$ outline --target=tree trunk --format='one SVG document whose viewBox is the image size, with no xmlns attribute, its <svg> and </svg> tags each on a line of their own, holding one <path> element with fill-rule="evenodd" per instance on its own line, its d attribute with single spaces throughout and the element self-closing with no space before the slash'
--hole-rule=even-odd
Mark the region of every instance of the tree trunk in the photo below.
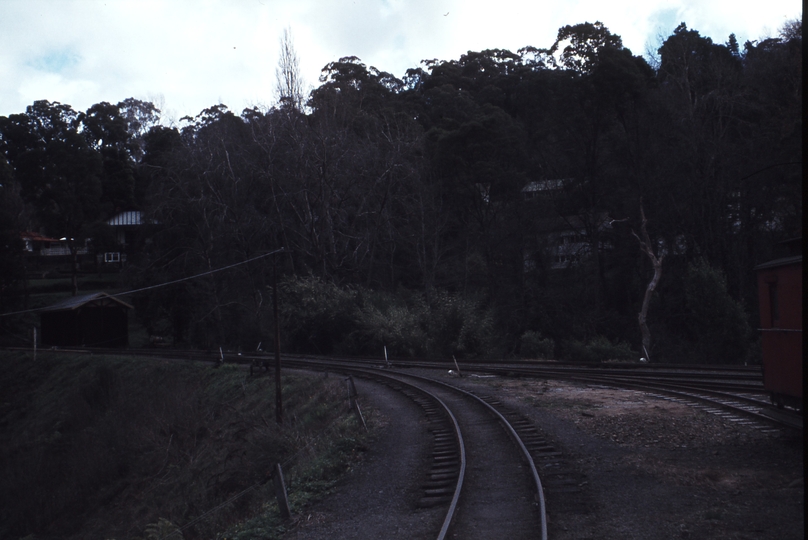
<svg viewBox="0 0 808 540">
<path fill-rule="evenodd" d="M 639 242 L 641 250 L 648 256 L 653 266 L 654 274 L 646 289 L 641 309 L 638 315 L 638 321 L 642 338 L 642 348 L 646 359 L 650 362 L 651 335 L 647 325 L 647 314 L 652 294 L 659 282 L 662 272 L 662 262 L 664 258 L 664 254 L 657 257 L 654 252 L 653 247 L 648 234 L 646 224 L 647 222 L 642 204 L 642 200 L 640 200 L 641 226 L 641 237 L 632 231 L 632 233 Z"/>
</svg>

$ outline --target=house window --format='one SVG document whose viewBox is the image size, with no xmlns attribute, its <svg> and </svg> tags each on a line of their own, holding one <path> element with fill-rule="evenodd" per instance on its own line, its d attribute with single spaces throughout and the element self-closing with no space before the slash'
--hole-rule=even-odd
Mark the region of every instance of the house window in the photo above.
<svg viewBox="0 0 808 540">
<path fill-rule="evenodd" d="M 118 252 L 106 252 L 104 255 L 104 262 L 107 263 L 115 263 L 120 262 L 120 253 Z"/>
</svg>

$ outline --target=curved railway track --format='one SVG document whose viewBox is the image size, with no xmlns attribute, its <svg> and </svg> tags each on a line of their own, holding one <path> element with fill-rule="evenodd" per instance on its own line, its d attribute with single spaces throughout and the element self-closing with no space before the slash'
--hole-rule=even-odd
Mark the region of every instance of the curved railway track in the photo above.
<svg viewBox="0 0 808 540">
<path fill-rule="evenodd" d="M 432 460 L 423 488 L 422 506 L 448 505 L 446 517 L 437 538 L 446 538 L 450 528 L 453 537 L 472 539 L 504 537 L 516 539 L 547 539 L 547 524 L 543 489 L 529 446 L 537 444 L 535 439 L 523 438 L 534 433 L 529 425 L 513 423 L 492 404 L 464 390 L 428 378 L 401 372 L 386 372 L 317 361 L 295 361 L 292 367 L 341 372 L 379 382 L 407 395 L 425 409 L 434 439 Z M 455 434 L 451 435 L 447 423 L 453 426 Z"/>
</svg>

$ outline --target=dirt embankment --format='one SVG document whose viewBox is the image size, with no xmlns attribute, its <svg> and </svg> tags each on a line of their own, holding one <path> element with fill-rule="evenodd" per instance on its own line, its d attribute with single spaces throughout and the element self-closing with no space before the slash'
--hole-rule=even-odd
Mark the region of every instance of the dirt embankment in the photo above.
<svg viewBox="0 0 808 540">
<path fill-rule="evenodd" d="M 38 540 L 57 538 L 141 538 L 182 527 L 183 538 L 212 538 L 230 529 L 229 538 L 248 538 L 250 534 L 277 534 L 278 521 L 272 482 L 260 485 L 277 463 L 283 463 L 297 497 L 309 500 L 328 488 L 345 471 L 359 442 L 354 419 L 347 412 L 345 382 L 315 374 L 284 374 L 283 382 L 285 420 L 282 428 L 274 422 L 274 380 L 266 376 L 250 377 L 243 369 L 227 365 L 214 369 L 211 365 L 117 357 L 40 354 L 36 362 L 23 353 L 1 353 L 0 362 L 0 484 L 0 538 L 20 538 L 31 535 Z M 242 494 L 226 506 L 219 506 L 237 494 Z M 192 527 L 183 527 L 204 515 Z"/>
</svg>

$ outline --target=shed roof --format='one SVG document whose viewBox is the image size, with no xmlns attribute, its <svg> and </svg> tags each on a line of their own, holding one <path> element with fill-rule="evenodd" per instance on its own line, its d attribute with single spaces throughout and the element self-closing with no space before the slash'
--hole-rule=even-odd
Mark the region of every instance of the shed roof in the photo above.
<svg viewBox="0 0 808 540">
<path fill-rule="evenodd" d="M 42 311 L 64 311 L 75 310 L 79 308 L 87 306 L 96 307 L 106 307 L 119 306 L 131 309 L 134 307 L 122 301 L 103 292 L 98 292 L 90 294 L 72 297 L 61 301 L 43 309 Z"/>
<path fill-rule="evenodd" d="M 754 268 L 756 270 L 761 270 L 769 268 L 773 268 L 795 264 L 802 262 L 802 255 L 798 255 L 796 256 L 786 257 L 777 259 L 763 263 L 759 265 Z"/>
</svg>

